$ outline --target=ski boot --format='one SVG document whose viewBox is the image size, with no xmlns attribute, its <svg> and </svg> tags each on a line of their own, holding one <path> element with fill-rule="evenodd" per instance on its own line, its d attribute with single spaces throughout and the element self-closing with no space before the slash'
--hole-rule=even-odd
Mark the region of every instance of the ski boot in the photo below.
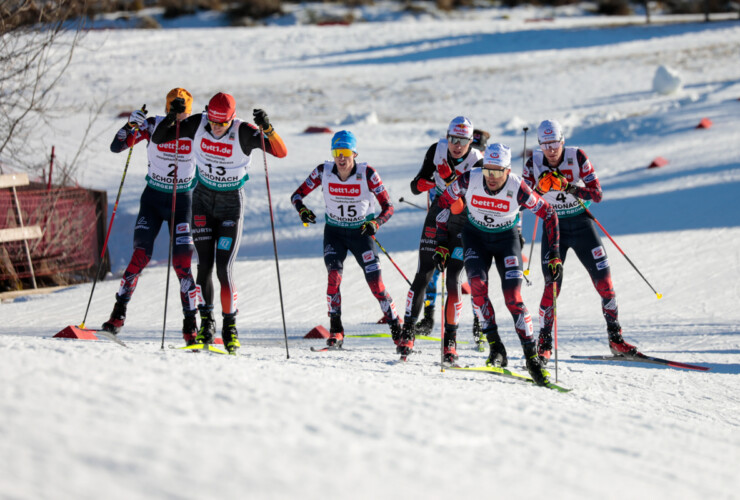
<svg viewBox="0 0 740 500">
<path fill-rule="evenodd" d="M 183 326 L 182 330 L 184 339 L 187 347 L 188 346 L 195 344 L 195 340 L 198 332 L 197 325 L 195 310 L 193 310 L 191 314 L 185 316 L 183 322 Z"/>
<path fill-rule="evenodd" d="M 240 346 L 236 325 L 235 314 L 223 314 L 222 338 L 228 354 L 235 355 Z"/>
<path fill-rule="evenodd" d="M 195 338 L 195 343 L 200 344 L 212 344 L 214 340 L 216 326 L 215 325 L 215 321 L 212 310 L 207 310 L 201 309 L 200 312 L 201 322 L 201 326 Z"/>
<path fill-rule="evenodd" d="M 326 344 L 330 347 L 334 347 L 338 349 L 342 347 L 343 343 L 344 335 L 340 314 L 331 314 L 330 317 L 330 336 L 327 340 Z"/>
<path fill-rule="evenodd" d="M 550 383 L 549 378 L 549 374 L 543 367 L 540 361 L 534 341 L 523 344 L 524 355 L 526 362 L 526 367 L 531 377 L 537 385 L 544 386 Z"/>
<path fill-rule="evenodd" d="M 390 323 L 391 336 L 395 345 L 398 346 L 401 340 L 402 328 L 400 321 L 397 318 L 395 321 Z"/>
<path fill-rule="evenodd" d="M 630 344 L 625 342 L 622 336 L 621 329 L 618 323 L 617 323 L 607 325 L 609 344 L 610 349 L 613 355 L 618 356 L 632 357 L 638 352 L 636 347 Z"/>
<path fill-rule="evenodd" d="M 454 365 L 459 357 L 456 351 L 456 341 L 457 325 L 445 323 L 443 343 L 444 341 L 443 358 L 443 362 Z"/>
<path fill-rule="evenodd" d="M 127 304 L 121 301 L 117 298 L 115 305 L 108 321 L 102 325 L 102 330 L 106 331 L 113 334 L 118 334 L 123 326 L 126 316 Z"/>
<path fill-rule="evenodd" d="M 459 358 L 459 357 L 456 351 L 456 346 L 454 341 L 444 347 L 443 358 L 443 362 L 452 365 L 456 364 L 456 362 Z"/>
<path fill-rule="evenodd" d="M 489 355 L 486 361 L 486 366 L 493 367 L 498 367 L 502 368 L 508 366 L 508 359 L 506 351 L 498 333 L 497 327 L 495 326 L 484 332 L 490 348 Z"/>
<path fill-rule="evenodd" d="M 472 330 L 473 338 L 476 345 L 476 349 L 480 352 L 483 352 L 485 349 L 485 340 L 478 317 L 474 315 L 474 318 Z"/>
<path fill-rule="evenodd" d="M 433 329 L 434 323 L 434 311 L 435 309 L 433 305 L 425 306 L 424 311 L 424 316 L 415 326 L 415 333 L 422 335 L 429 335 Z"/>
<path fill-rule="evenodd" d="M 408 356 L 413 350 L 415 338 L 414 328 L 412 326 L 414 322 L 404 322 L 403 329 L 401 335 L 401 339 L 396 349 L 397 353 L 404 357 Z"/>
<path fill-rule="evenodd" d="M 551 332 L 541 328 L 539 335 L 538 342 L 538 355 L 540 359 L 542 366 L 546 366 L 550 359 L 552 355 L 553 345 L 553 338 Z"/>
</svg>

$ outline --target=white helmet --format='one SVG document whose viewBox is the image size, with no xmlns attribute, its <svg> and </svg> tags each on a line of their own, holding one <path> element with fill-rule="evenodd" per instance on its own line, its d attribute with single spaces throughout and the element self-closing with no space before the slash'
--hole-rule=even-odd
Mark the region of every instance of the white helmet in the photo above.
<svg viewBox="0 0 740 500">
<path fill-rule="evenodd" d="M 461 137 L 469 139 L 472 139 L 473 133 L 474 128 L 472 122 L 467 118 L 463 116 L 458 116 L 451 121 L 448 129 L 447 136 Z"/>
<path fill-rule="evenodd" d="M 483 165 L 485 166 L 490 165 L 505 168 L 510 168 L 511 164 L 511 149 L 506 145 L 499 143 L 495 143 L 487 146 L 484 153 L 483 160 Z"/>
<path fill-rule="evenodd" d="M 543 120 L 538 127 L 538 140 L 540 144 L 548 142 L 560 141 L 564 140 L 561 124 L 554 120 Z"/>
</svg>

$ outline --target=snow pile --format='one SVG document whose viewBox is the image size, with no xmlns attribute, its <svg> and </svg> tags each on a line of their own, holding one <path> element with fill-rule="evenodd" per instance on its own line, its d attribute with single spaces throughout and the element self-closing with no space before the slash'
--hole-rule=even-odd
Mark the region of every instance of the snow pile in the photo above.
<svg viewBox="0 0 740 500">
<path fill-rule="evenodd" d="M 675 70 L 661 64 L 656 71 L 653 80 L 653 90 L 658 93 L 664 95 L 672 94 L 677 92 L 682 88 L 683 84 L 680 74 Z"/>
</svg>

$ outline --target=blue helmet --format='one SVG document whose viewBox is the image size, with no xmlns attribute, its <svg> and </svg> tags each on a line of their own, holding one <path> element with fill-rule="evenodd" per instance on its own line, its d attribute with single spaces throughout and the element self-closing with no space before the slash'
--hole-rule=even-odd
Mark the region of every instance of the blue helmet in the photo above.
<svg viewBox="0 0 740 500">
<path fill-rule="evenodd" d="M 331 145 L 331 150 L 340 149 L 348 149 L 357 154 L 357 141 L 355 135 L 349 131 L 343 130 L 334 134 Z"/>
</svg>

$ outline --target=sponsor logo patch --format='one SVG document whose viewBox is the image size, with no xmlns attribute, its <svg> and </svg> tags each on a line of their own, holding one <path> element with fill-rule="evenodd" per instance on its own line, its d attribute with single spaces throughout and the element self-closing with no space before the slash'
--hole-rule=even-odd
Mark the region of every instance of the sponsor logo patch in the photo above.
<svg viewBox="0 0 740 500">
<path fill-rule="evenodd" d="M 603 260 L 596 263 L 596 268 L 600 270 L 601 270 L 605 269 L 609 267 L 609 262 L 608 258 Z"/>
<path fill-rule="evenodd" d="M 463 248 L 461 247 L 456 247 L 451 254 L 451 258 L 458 260 L 463 260 Z"/>
<path fill-rule="evenodd" d="M 178 145 L 178 150 L 179 154 L 186 155 L 191 153 L 192 147 L 191 140 L 180 139 Z M 161 152 L 170 153 L 174 154 L 175 150 L 175 141 L 171 141 L 164 143 L 157 145 L 157 150 Z"/>
<path fill-rule="evenodd" d="M 234 227 L 236 226 L 236 222 L 231 220 L 227 220 L 222 222 L 222 227 Z"/>
<path fill-rule="evenodd" d="M 508 212 L 510 205 L 510 201 L 506 200 L 501 200 L 493 198 L 489 198 L 476 195 L 473 195 L 471 202 L 471 205 L 476 208 L 500 212 Z"/>
<path fill-rule="evenodd" d="M 595 248 L 591 250 L 591 252 L 594 259 L 598 259 L 602 258 L 606 256 L 603 246 L 599 246 Z"/>
<path fill-rule="evenodd" d="M 523 275 L 523 272 L 519 270 L 509 270 L 511 271 L 506 271 L 505 275 L 505 279 L 521 279 Z"/>
<path fill-rule="evenodd" d="M 369 262 L 373 261 L 375 257 L 373 252 L 371 251 L 367 251 L 363 253 L 362 254 L 362 258 L 364 262 Z"/>
<path fill-rule="evenodd" d="M 365 273 L 369 273 L 377 271 L 380 269 L 380 264 L 376 262 L 377 263 L 370 264 L 365 267 Z"/>
<path fill-rule="evenodd" d="M 329 194 L 336 196 L 348 196 L 355 197 L 360 196 L 361 192 L 361 186 L 358 184 L 351 184 L 345 185 L 334 183 L 329 183 L 328 190 L 329 188 Z"/>
<path fill-rule="evenodd" d="M 190 236 L 180 236 L 175 239 L 175 244 L 178 245 L 189 245 L 193 243 L 193 238 Z"/>
<path fill-rule="evenodd" d="M 195 215 L 194 218 L 194 223 L 196 227 L 204 227 L 206 224 L 206 216 L 202 215 Z"/>
<path fill-rule="evenodd" d="M 518 265 L 518 260 L 517 256 L 508 256 L 504 258 L 504 263 L 507 268 L 513 267 L 517 267 Z"/>
<path fill-rule="evenodd" d="M 181 223 L 177 225 L 176 226 L 175 232 L 178 234 L 188 233 L 190 231 L 189 224 L 187 223 Z"/>
<path fill-rule="evenodd" d="M 436 235 L 436 228 L 427 226 L 424 229 L 424 237 L 430 239 L 434 239 Z"/>
<path fill-rule="evenodd" d="M 233 149 L 233 144 L 225 144 L 218 142 L 214 142 L 204 137 L 201 140 L 200 147 L 203 152 L 214 155 L 224 157 L 231 157 Z"/>
<path fill-rule="evenodd" d="M 229 237 L 220 237 L 217 244 L 217 249 L 222 250 L 229 251 L 231 248 L 233 239 Z"/>
</svg>

